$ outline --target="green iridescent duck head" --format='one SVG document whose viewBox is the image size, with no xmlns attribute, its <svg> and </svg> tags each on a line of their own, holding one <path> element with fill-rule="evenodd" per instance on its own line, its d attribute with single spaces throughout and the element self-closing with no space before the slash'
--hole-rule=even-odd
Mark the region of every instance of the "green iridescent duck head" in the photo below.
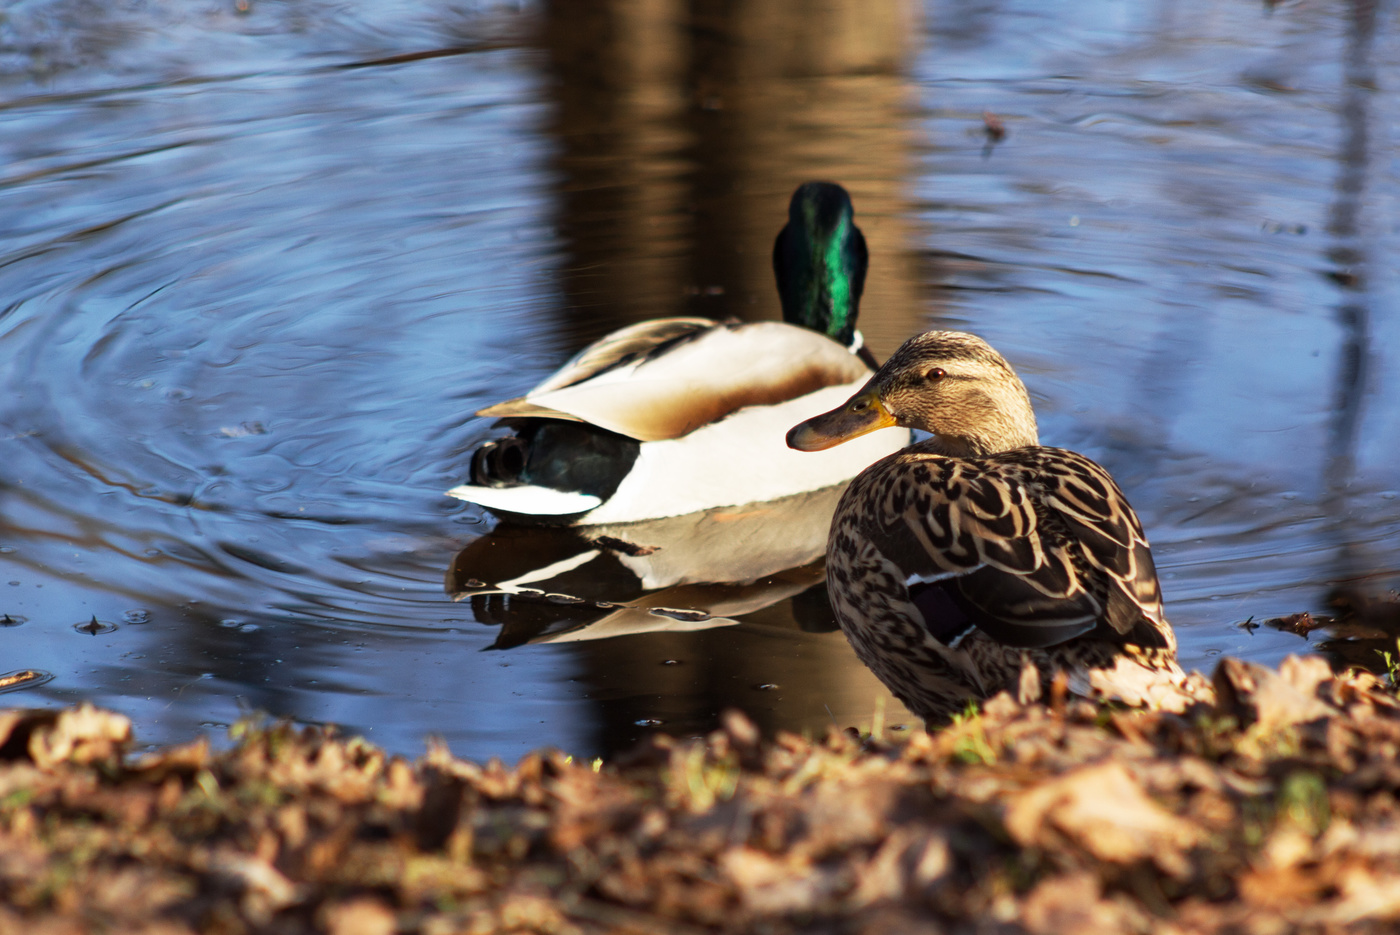
<svg viewBox="0 0 1400 935">
<path fill-rule="evenodd" d="M 782 304 L 784 321 L 825 334 L 848 347 L 857 342 L 856 322 L 869 258 L 864 236 L 855 224 L 852 204 L 846 189 L 835 183 L 815 181 L 802 184 L 790 199 L 788 224 L 780 231 L 774 246 L 773 264 Z"/>
</svg>

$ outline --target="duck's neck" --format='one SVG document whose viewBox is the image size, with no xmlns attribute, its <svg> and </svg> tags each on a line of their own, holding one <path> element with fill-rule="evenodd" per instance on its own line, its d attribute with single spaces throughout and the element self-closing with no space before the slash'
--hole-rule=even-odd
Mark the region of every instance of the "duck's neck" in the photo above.
<svg viewBox="0 0 1400 935">
<path fill-rule="evenodd" d="M 955 458 L 978 458 L 1019 447 L 1027 447 L 1023 445 L 1001 445 L 978 437 L 935 435 L 923 443 L 923 448 L 938 454 Z"/>
<path fill-rule="evenodd" d="M 1036 446 L 1040 443 L 1034 413 L 1027 397 L 1022 405 L 1015 405 L 1022 400 L 1006 400 L 1000 405 L 993 404 L 969 421 L 976 429 L 970 432 L 951 430 L 946 426 L 943 432 L 930 428 L 935 434 L 923 447 L 950 457 L 965 458 L 982 457 L 1019 448 Z M 1025 397 L 1022 389 L 1020 396 Z"/>
</svg>

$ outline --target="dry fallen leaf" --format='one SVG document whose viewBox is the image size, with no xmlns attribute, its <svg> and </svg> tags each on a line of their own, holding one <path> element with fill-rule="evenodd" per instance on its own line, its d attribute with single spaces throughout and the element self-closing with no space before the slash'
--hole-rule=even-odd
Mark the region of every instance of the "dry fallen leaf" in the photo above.
<svg viewBox="0 0 1400 935">
<path fill-rule="evenodd" d="M 77 707 L 62 711 L 51 726 L 38 728 L 29 738 L 29 751 L 35 763 L 42 768 L 52 768 L 65 761 L 81 764 L 118 759 L 131 740 L 131 722 L 127 717 L 113 712 L 97 709 L 88 702 Z"/>
<path fill-rule="evenodd" d="M 1058 843 L 1052 829 L 1101 860 L 1123 864 L 1150 859 L 1167 872 L 1181 876 L 1189 870 L 1183 852 L 1197 841 L 1200 833 L 1188 822 L 1165 810 L 1148 796 L 1120 763 L 1112 762 L 1082 768 L 1013 796 L 1005 816 L 1006 829 L 1023 846 L 1054 849 Z"/>
<path fill-rule="evenodd" d="M 1262 730 L 1268 731 L 1325 718 L 1336 710 L 1316 696 L 1320 682 L 1318 664 L 1325 673 L 1324 678 L 1331 677 L 1326 662 L 1315 656 L 1306 664 L 1294 657 L 1289 657 L 1278 672 L 1257 664 L 1231 658 L 1223 659 L 1217 669 L 1213 680 L 1223 706 L 1233 711 L 1243 724 L 1258 723 Z"/>
<path fill-rule="evenodd" d="M 810 910 L 829 895 L 835 884 L 830 873 L 801 860 L 775 857 L 747 847 L 740 847 L 727 852 L 719 859 L 722 870 L 737 889 L 746 908 L 754 913 L 777 914 Z"/>
<path fill-rule="evenodd" d="M 1121 907 L 1103 899 L 1099 881 L 1093 873 L 1082 872 L 1046 879 L 1036 886 L 1026 898 L 1021 918 L 1027 930 L 1034 935 L 1103 935 L 1131 930 Z"/>
<path fill-rule="evenodd" d="M 397 925 L 395 916 L 391 909 L 380 900 L 370 897 L 362 897 L 331 905 L 325 911 L 325 922 L 327 935 L 393 935 Z"/>
</svg>

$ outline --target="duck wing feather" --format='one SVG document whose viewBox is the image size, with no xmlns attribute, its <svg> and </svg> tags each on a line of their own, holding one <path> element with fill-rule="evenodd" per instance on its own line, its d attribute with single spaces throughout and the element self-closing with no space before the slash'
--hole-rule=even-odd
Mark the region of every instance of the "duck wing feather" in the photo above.
<svg viewBox="0 0 1400 935">
<path fill-rule="evenodd" d="M 557 371 L 531 391 L 531 396 L 575 385 L 612 369 L 654 358 L 686 341 L 692 340 L 722 325 L 711 319 L 692 317 L 679 317 L 649 320 L 615 330 L 581 350 Z"/>
<path fill-rule="evenodd" d="M 584 422 L 644 442 L 678 438 L 748 406 L 777 404 L 829 386 L 849 384 L 869 376 L 869 367 L 837 342 L 806 328 L 775 322 L 717 324 L 700 319 L 676 319 L 645 323 L 616 333 L 592 346 L 526 396 L 480 410 L 477 415 L 506 419 L 555 418 Z"/>
<path fill-rule="evenodd" d="M 1135 514 L 1108 474 L 1090 459 L 1061 449 L 1026 448 L 977 459 L 951 459 L 914 447 L 879 464 L 854 484 L 846 495 L 875 505 L 860 521 L 860 533 L 906 577 L 905 586 L 916 592 L 926 585 L 938 585 L 970 621 L 999 642 L 1027 648 L 1051 646 L 1085 634 L 1115 642 L 1151 647 L 1166 646 L 1160 592 L 1147 543 Z"/>
</svg>

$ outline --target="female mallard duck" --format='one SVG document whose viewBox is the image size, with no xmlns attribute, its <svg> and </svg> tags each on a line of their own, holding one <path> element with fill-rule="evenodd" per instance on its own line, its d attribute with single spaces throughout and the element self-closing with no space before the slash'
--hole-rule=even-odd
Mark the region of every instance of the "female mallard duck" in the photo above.
<svg viewBox="0 0 1400 935">
<path fill-rule="evenodd" d="M 483 444 L 472 457 L 471 482 L 448 493 L 510 518 L 561 523 L 607 524 L 680 515 L 716 507 L 769 500 L 843 483 L 869 463 L 908 444 L 908 432 L 880 432 L 849 451 L 827 453 L 816 460 L 789 450 L 781 441 L 787 426 L 836 405 L 868 379 L 874 364 L 855 327 L 867 263 L 866 246 L 846 191 L 836 183 L 808 182 L 791 199 L 788 223 L 777 237 L 772 258 L 786 322 L 721 323 L 699 318 L 660 319 L 621 329 L 590 345 L 527 395 L 478 411 L 511 427 L 515 434 Z"/>
<path fill-rule="evenodd" d="M 823 450 L 892 424 L 933 432 L 933 437 L 871 465 L 848 486 L 833 517 L 828 545 L 827 582 L 836 616 L 858 655 L 906 706 L 926 719 L 938 720 L 1018 682 L 1025 661 L 1045 680 L 1064 669 L 1074 691 L 1172 707 L 1184 704 L 1172 630 L 1163 614 L 1161 593 L 1147 541 L 1132 508 L 1105 469 L 1079 453 L 1039 445 L 1035 417 L 1024 385 L 1007 362 L 982 339 L 958 332 L 929 332 L 908 340 L 845 405 L 799 424 L 788 435 L 788 444 L 801 451 Z"/>
</svg>

